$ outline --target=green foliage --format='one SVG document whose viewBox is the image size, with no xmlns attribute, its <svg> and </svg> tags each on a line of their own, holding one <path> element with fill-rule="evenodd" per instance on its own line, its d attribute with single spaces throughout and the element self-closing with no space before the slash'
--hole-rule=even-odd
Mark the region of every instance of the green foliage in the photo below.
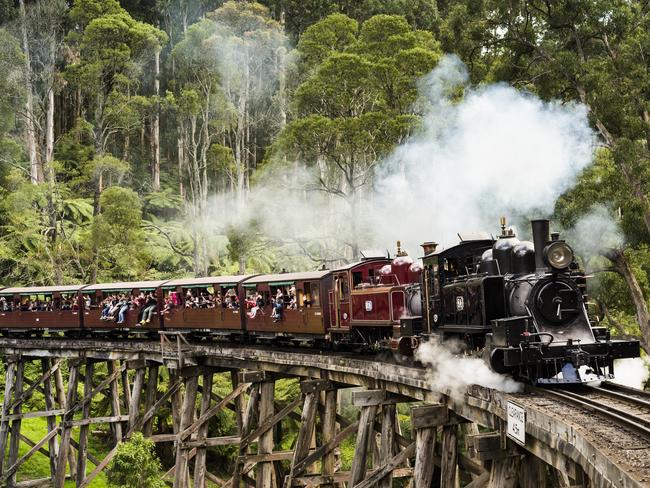
<svg viewBox="0 0 650 488">
<path fill-rule="evenodd" d="M 385 15 L 372 17 L 360 26 L 353 20 L 341 14 L 334 14 L 308 28 L 297 47 L 297 67 L 306 76 L 296 89 L 293 98 L 294 118 L 279 136 L 273 148 L 277 161 L 285 161 L 287 157 L 304 163 L 313 170 L 313 180 L 307 184 L 308 188 L 340 197 L 349 205 L 349 227 L 342 238 L 350 248 L 353 259 L 358 257 L 358 242 L 363 226 L 359 218 L 359 203 L 374 181 L 374 175 L 382 159 L 418 126 L 419 118 L 413 111 L 418 94 L 416 81 L 436 65 L 441 55 L 440 46 L 431 33 L 412 29 L 404 17 Z"/>
<path fill-rule="evenodd" d="M 145 439 L 141 433 L 136 432 L 129 441 L 119 445 L 117 452 L 107 469 L 107 478 L 110 486 L 125 488 L 161 488 L 166 486 L 162 479 L 161 464 L 155 453 L 155 445 L 152 441 Z"/>
<path fill-rule="evenodd" d="M 108 274 L 107 279 L 119 279 L 124 280 L 133 279 L 143 274 L 149 263 L 149 259 L 144 241 L 144 234 L 140 227 L 142 218 L 142 205 L 139 197 L 135 192 L 127 188 L 114 186 L 106 189 L 102 194 L 100 200 L 101 213 L 96 216 L 92 224 L 90 239 L 93 247 L 97 252 L 99 261 L 98 266 L 100 275 Z"/>
<path fill-rule="evenodd" d="M 0 71 L 3 75 L 0 79 L 0 116 L 0 138 L 4 135 L 15 121 L 15 114 L 21 101 L 23 87 L 19 84 L 21 75 L 19 69 L 20 64 L 23 62 L 23 56 L 21 52 L 18 39 L 6 29 L 0 27 Z"/>
<path fill-rule="evenodd" d="M 328 16 L 321 21 L 307 28 L 301 37 L 297 47 L 300 57 L 302 63 L 301 70 L 308 74 L 312 68 L 316 67 L 334 52 L 343 52 L 356 41 L 359 27 L 358 22 L 342 14 L 334 14 Z"/>
<path fill-rule="evenodd" d="M 261 224 L 254 220 L 250 220 L 247 227 L 242 228 L 231 226 L 227 229 L 226 235 L 228 240 L 227 248 L 228 256 L 232 261 L 239 264 L 240 272 L 255 273 L 267 273 L 274 269 L 274 255 L 268 249 L 262 234 L 259 229 Z"/>
<path fill-rule="evenodd" d="M 438 22 L 437 2 L 433 0 L 357 0 L 353 1 L 325 0 L 312 0 L 308 2 L 301 0 L 265 0 L 261 2 L 265 4 L 273 11 L 275 18 L 279 18 L 282 13 L 285 17 L 286 29 L 293 39 L 300 39 L 311 26 L 331 14 L 340 13 L 362 22 L 376 15 L 384 14 L 404 16 L 413 28 L 422 29 L 435 29 Z"/>
</svg>

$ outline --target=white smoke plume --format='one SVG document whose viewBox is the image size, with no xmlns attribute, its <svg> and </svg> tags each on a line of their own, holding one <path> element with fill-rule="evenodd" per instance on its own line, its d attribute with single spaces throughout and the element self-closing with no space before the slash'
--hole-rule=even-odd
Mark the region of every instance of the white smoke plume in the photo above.
<svg viewBox="0 0 650 488">
<path fill-rule="evenodd" d="M 420 242 L 432 240 L 451 246 L 457 242 L 456 233 L 479 231 L 497 232 L 500 215 L 522 218 L 522 228 L 529 230 L 522 217 L 549 215 L 557 198 L 574 184 L 577 176 L 591 161 L 594 147 L 594 135 L 588 124 L 586 108 L 582 105 L 543 101 L 529 93 L 522 92 L 502 83 L 476 87 L 468 86 L 466 68 L 456 56 L 447 56 L 420 82 L 421 98 L 417 107 L 424 115 L 424 131 L 397 148 L 381 165 L 373 187 L 366 189 L 357 220 L 352 222 L 349 208 L 343 199 L 317 192 L 300 190 L 315 174 L 299 161 L 289 170 L 273 170 L 261 177 L 248 196 L 244 209 L 234 204 L 237 197 L 227 194 L 216 197 L 210 202 L 206 225 L 212 233 L 220 233 L 230 224 L 242 226 L 253 216 L 262 226 L 262 232 L 277 240 L 311 240 L 345 242 L 358 241 L 361 248 L 392 248 L 399 238 L 410 255 L 418 255 Z M 457 96 L 461 91 L 465 94 L 459 101 Z"/>
<path fill-rule="evenodd" d="M 468 86 L 467 69 L 456 56 L 447 56 L 420 82 L 421 98 L 416 108 L 424 114 L 424 130 L 396 149 L 379 167 L 374 186 L 363 196 L 358 220 L 352 224 L 348 206 L 343 199 L 321 193 L 298 190 L 314 173 L 298 162 L 288 171 L 272 171 L 262 177 L 250 193 L 244 209 L 237 209 L 234 196 L 226 194 L 215 198 L 209 205 L 210 213 L 206 219 L 212 233 L 220 232 L 229 224 L 245 225 L 252 216 L 261 224 L 263 232 L 276 239 L 352 241 L 358 239 L 361 248 L 392 248 L 396 240 L 400 239 L 410 255 L 418 255 L 420 242 L 432 240 L 451 246 L 457 242 L 456 233 L 472 231 L 496 232 L 500 215 L 515 217 L 543 216 L 550 214 L 557 198 L 574 184 L 579 173 L 591 162 L 594 146 L 594 135 L 588 124 L 586 108 L 582 105 L 543 101 L 532 94 L 519 91 L 502 83 L 475 87 Z"/>
<path fill-rule="evenodd" d="M 459 352 L 454 351 L 451 343 L 440 344 L 432 340 L 421 344 L 416 352 L 416 359 L 426 366 L 429 383 L 432 390 L 446 392 L 453 396 L 460 396 L 465 392 L 467 387 L 474 384 L 507 392 L 518 392 L 523 389 L 523 385 L 508 377 L 498 374 L 491 370 L 482 359 L 464 356 Z"/>
<path fill-rule="evenodd" d="M 645 358 L 631 358 L 615 360 L 614 365 L 615 378 L 613 382 L 623 385 L 639 389 L 644 389 L 646 383 L 650 377 L 650 364 L 647 357 Z"/>
<path fill-rule="evenodd" d="M 425 115 L 425 132 L 396 150 L 379 182 L 375 201 L 383 217 L 391 220 L 385 238 L 398 237 L 412 245 L 425 239 L 433 239 L 446 244 L 454 244 L 456 232 L 464 231 L 496 230 L 500 215 L 550 214 L 557 198 L 574 184 L 578 175 L 592 160 L 594 137 L 588 124 L 586 108 L 582 105 L 545 102 L 535 96 L 502 84 L 473 87 L 464 86 L 467 80 L 466 67 L 456 56 L 448 56 L 422 81 L 422 96 L 429 107 Z M 446 95 L 454 86 L 464 88 L 464 97 L 459 103 L 453 104 Z"/>
<path fill-rule="evenodd" d="M 624 236 L 611 211 L 602 205 L 596 205 L 586 214 L 577 221 L 575 225 L 563 235 L 575 250 L 577 254 L 586 259 L 589 259 L 600 254 L 609 249 L 621 247 L 624 243 Z"/>
</svg>

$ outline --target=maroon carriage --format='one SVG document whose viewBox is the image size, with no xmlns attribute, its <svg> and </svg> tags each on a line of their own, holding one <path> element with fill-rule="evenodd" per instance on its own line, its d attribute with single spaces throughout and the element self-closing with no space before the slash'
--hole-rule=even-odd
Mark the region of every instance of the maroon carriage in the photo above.
<svg viewBox="0 0 650 488">
<path fill-rule="evenodd" d="M 192 329 L 197 330 L 208 329 L 212 332 L 223 332 L 229 335 L 235 331 L 239 333 L 243 330 L 242 317 L 239 306 L 243 299 L 243 292 L 240 283 L 253 275 L 241 275 L 198 278 L 184 278 L 168 281 L 162 285 L 163 294 L 165 302 L 163 309 L 164 328 L 168 330 L 183 329 Z"/>
<path fill-rule="evenodd" d="M 83 318 L 83 328 L 92 330 L 101 329 L 105 330 L 120 329 L 130 329 L 146 331 L 158 331 L 162 326 L 162 317 L 161 313 L 163 298 L 161 286 L 166 281 L 141 281 L 137 282 L 125 282 L 98 284 L 86 286 L 80 292 L 84 301 L 88 305 Z M 128 303 L 128 307 L 124 314 L 124 321 L 120 323 L 119 310 L 114 309 L 122 298 Z M 102 315 L 106 301 L 114 296 L 112 313 L 107 317 Z M 143 314 L 148 307 L 152 307 L 152 312 L 143 318 Z M 141 323 L 145 318 L 149 318 L 148 322 Z"/>
<path fill-rule="evenodd" d="M 80 328 L 79 310 L 81 302 L 79 291 L 86 285 L 65 285 L 61 286 L 21 287 L 4 288 L 0 292 L 0 329 L 32 329 L 39 332 L 45 329 L 67 330 Z"/>
<path fill-rule="evenodd" d="M 339 268 L 333 272 L 333 286 L 329 293 L 330 312 L 330 319 L 332 332 L 346 334 L 350 332 L 350 323 L 352 319 L 352 291 L 362 283 L 373 284 L 379 284 L 380 271 L 383 267 L 391 262 L 389 258 L 374 258 L 355 263 Z"/>
<path fill-rule="evenodd" d="M 331 319 L 331 333 L 336 334 L 349 335 L 352 340 L 371 344 L 387 340 L 395 334 L 399 336 L 401 320 L 405 315 L 419 314 L 419 287 L 411 285 L 418 285 L 420 281 L 420 266 L 403 253 L 392 260 L 385 258 L 368 259 L 334 271 L 334 284 L 330 297 Z"/>
<path fill-rule="evenodd" d="M 331 287 L 332 275 L 328 269 L 319 271 L 273 274 L 256 276 L 243 281 L 242 285 L 245 295 L 242 310 L 246 310 L 246 327 L 251 337 L 286 337 L 296 339 L 325 339 L 329 323 L 329 314 L 328 291 Z M 280 300 L 282 305 L 277 307 Z"/>
</svg>

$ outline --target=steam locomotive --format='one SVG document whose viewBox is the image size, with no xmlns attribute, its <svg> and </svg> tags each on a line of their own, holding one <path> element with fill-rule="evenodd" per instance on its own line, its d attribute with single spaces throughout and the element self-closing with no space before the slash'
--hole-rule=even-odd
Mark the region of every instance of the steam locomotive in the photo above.
<svg viewBox="0 0 650 488">
<path fill-rule="evenodd" d="M 227 276 L 151 281 L 0 289 L 0 334 L 19 336 L 134 336 L 157 337 L 161 331 L 180 331 L 202 338 L 214 336 L 249 343 L 306 343 L 323 349 L 342 346 L 378 350 L 386 347 L 403 354 L 412 354 L 424 340 L 454 340 L 462 345 L 466 354 L 481 355 L 494 370 L 534 384 L 580 383 L 612 378 L 615 359 L 640 356 L 639 341 L 611 340 L 607 329 L 591 323 L 586 309 L 585 276 L 576 263 L 571 247 L 556 234 L 550 235 L 548 220 L 532 221 L 533 242 L 519 241 L 502 220 L 502 230 L 497 239 L 487 236 L 462 236 L 459 245 L 438 251 L 435 242 L 424 243 L 422 263 L 416 262 L 398 247 L 397 256 L 367 255 L 360 261 L 334 270 L 254 275 Z M 145 302 L 133 299 L 118 321 L 105 317 L 105 298 L 117 295 L 124 297 L 148 297 Z M 144 307 L 155 305 L 152 321 L 140 321 Z"/>
<path fill-rule="evenodd" d="M 511 229 L 507 229 L 502 218 L 502 233 L 497 239 L 469 239 L 438 253 L 430 248 L 424 259 L 423 285 L 424 323 L 423 339 L 433 334 L 444 340 L 455 339 L 465 344 L 466 350 L 479 352 L 495 372 L 511 375 L 520 380 L 535 384 L 565 384 L 595 382 L 613 377 L 615 359 L 638 357 L 640 353 L 639 341 L 612 340 L 607 329 L 591 322 L 586 307 L 586 276 L 579 268 L 572 249 L 557 233 L 549 234 L 549 220 L 532 220 L 533 242 L 519 241 Z"/>
</svg>

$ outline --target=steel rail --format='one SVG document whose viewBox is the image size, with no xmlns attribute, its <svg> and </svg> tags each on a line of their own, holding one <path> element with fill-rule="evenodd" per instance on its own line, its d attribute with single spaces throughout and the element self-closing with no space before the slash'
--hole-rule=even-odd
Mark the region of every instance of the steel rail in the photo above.
<svg viewBox="0 0 650 488">
<path fill-rule="evenodd" d="M 644 390 L 613 382 L 614 381 L 605 381 L 600 386 L 604 388 L 625 391 L 631 394 L 634 394 L 645 397 L 650 398 L 650 391 Z"/>
<path fill-rule="evenodd" d="M 647 410 L 650 415 L 650 400 L 646 400 L 633 395 L 645 396 L 643 391 L 639 390 L 641 393 L 626 394 L 612 389 L 593 386 L 589 390 L 593 390 L 596 394 L 600 395 L 633 405 L 639 408 L 643 408 Z"/>
<path fill-rule="evenodd" d="M 650 440 L 650 421 L 639 417 L 638 414 L 634 414 L 593 399 L 586 395 L 581 395 L 574 392 L 560 391 L 553 389 L 540 389 L 539 392 L 553 397 L 561 399 L 568 403 L 578 406 L 586 410 L 601 414 L 622 426 L 632 430 Z"/>
</svg>

